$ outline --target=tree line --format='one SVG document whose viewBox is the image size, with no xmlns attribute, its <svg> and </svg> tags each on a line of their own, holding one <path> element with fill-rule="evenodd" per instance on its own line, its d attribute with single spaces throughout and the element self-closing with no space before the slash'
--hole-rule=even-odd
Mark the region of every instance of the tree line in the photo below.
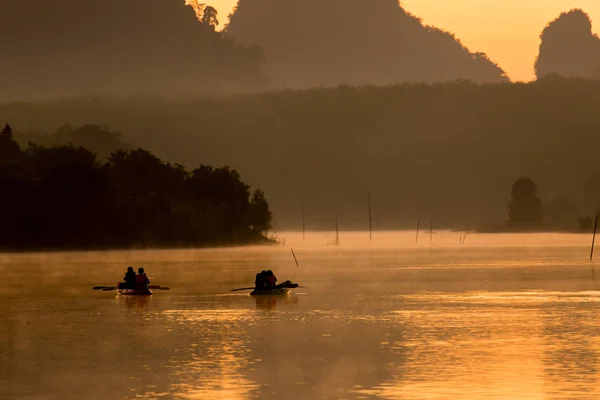
<svg viewBox="0 0 600 400">
<path fill-rule="evenodd" d="M 116 150 L 104 160 L 99 160 L 95 154 L 82 146 L 64 145 L 46 147 L 31 143 L 23 151 L 13 137 L 12 129 L 7 123 L 0 135 L 0 244 L 1 249 L 71 249 L 222 245 L 269 242 L 266 236 L 271 227 L 272 215 L 263 191 L 259 189 L 252 191 L 235 170 L 226 166 L 218 168 L 203 164 L 189 172 L 182 165 L 167 163 L 145 149 Z"/>
<path fill-rule="evenodd" d="M 175 161 L 191 169 L 199 159 L 210 165 L 234 164 L 250 185 L 260 187 L 266 192 L 279 229 L 301 227 L 304 204 L 307 229 L 335 229 L 335 215 L 339 218 L 340 228 L 368 229 L 367 193 L 371 191 L 373 228 L 415 227 L 418 219 L 433 219 L 436 225 L 469 229 L 506 218 L 507 189 L 518 176 L 530 176 L 540 186 L 539 197 L 545 204 L 560 196 L 567 196 L 577 203 L 582 215 L 593 215 L 600 202 L 585 191 L 585 183 L 594 174 L 600 173 L 597 150 L 600 146 L 600 81 L 549 76 L 535 82 L 524 84 L 476 84 L 468 82 L 429 85 L 421 84 L 324 88 L 307 90 L 291 90 L 219 98 L 199 97 L 176 100 L 149 98 L 83 98 L 44 102 L 0 103 L 0 121 L 11 121 L 22 132 L 57 132 L 66 120 L 80 126 L 92 121 L 98 121 L 126 134 L 122 140 L 151 151 L 162 159 Z"/>
</svg>

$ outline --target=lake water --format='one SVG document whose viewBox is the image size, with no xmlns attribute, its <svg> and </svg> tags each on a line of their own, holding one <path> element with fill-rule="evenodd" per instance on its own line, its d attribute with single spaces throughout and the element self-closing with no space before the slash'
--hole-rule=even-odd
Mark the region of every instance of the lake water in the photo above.
<svg viewBox="0 0 600 400">
<path fill-rule="evenodd" d="M 371 244 L 367 232 L 340 233 L 340 246 L 330 246 L 333 233 L 308 233 L 304 242 L 300 233 L 288 233 L 285 246 L 227 249 L 9 254 L 0 255 L 0 399 L 282 399 L 600 399 L 600 291 L 593 276 L 600 273 L 589 260 L 590 235 L 542 234 L 506 235 L 469 234 L 462 245 L 459 232 L 423 232 L 416 245 L 414 232 L 375 232 Z M 152 283 L 171 287 L 170 291 L 158 291 L 150 298 L 119 297 L 113 292 L 91 291 L 93 285 L 112 285 L 123 276 L 127 266 L 144 266 Z M 253 297 L 230 289 L 253 285 L 255 272 L 271 268 L 281 281 L 290 278 L 306 287 L 281 297 Z M 297 269 L 289 248 L 293 248 L 300 264 Z"/>
</svg>

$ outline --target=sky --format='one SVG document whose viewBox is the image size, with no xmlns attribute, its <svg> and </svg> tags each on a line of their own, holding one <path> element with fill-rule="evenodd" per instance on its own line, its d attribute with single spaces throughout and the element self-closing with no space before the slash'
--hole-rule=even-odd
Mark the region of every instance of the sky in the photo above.
<svg viewBox="0 0 600 400">
<path fill-rule="evenodd" d="M 513 81 L 529 81 L 534 79 L 533 65 L 538 52 L 540 40 L 539 36 L 544 27 L 562 12 L 575 8 L 581 8 L 591 16 L 594 33 L 600 33 L 600 0 L 401 0 L 403 7 L 409 12 L 422 19 L 425 24 L 434 26 L 454 33 L 464 45 L 474 52 L 483 52 L 502 67 Z M 238 0 L 206 0 L 208 4 L 214 6 L 219 12 L 222 26 Z"/>
</svg>

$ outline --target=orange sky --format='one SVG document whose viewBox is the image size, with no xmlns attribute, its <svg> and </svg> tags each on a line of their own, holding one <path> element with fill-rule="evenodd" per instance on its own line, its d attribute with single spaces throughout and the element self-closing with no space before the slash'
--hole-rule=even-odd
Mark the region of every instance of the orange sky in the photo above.
<svg viewBox="0 0 600 400">
<path fill-rule="evenodd" d="M 481 51 L 487 53 L 490 58 L 501 66 L 513 80 L 526 81 L 534 78 L 533 67 L 539 44 L 539 34 L 548 22 L 558 16 L 560 12 L 576 8 L 580 8 L 587 12 L 594 22 L 594 32 L 600 33 L 600 0 L 424 0 L 401 0 L 402 5 L 411 13 L 422 18 L 423 22 L 452 32 L 472 51 Z M 226 17 L 238 0 L 207 0 L 207 2 L 219 10 L 221 24 L 226 23 Z"/>
</svg>

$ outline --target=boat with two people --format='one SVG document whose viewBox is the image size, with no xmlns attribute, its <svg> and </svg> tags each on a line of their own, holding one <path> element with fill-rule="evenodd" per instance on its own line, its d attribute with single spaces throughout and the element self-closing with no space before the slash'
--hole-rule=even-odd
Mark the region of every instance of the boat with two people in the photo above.
<svg viewBox="0 0 600 400">
<path fill-rule="evenodd" d="M 170 288 L 156 285 L 151 286 L 143 267 L 139 267 L 137 275 L 134 270 L 133 267 L 129 266 L 122 282 L 118 282 L 116 286 L 97 286 L 93 287 L 93 290 L 111 291 L 116 290 L 118 295 L 135 296 L 148 296 L 153 295 L 152 289 L 157 290 L 170 290 Z"/>
</svg>

